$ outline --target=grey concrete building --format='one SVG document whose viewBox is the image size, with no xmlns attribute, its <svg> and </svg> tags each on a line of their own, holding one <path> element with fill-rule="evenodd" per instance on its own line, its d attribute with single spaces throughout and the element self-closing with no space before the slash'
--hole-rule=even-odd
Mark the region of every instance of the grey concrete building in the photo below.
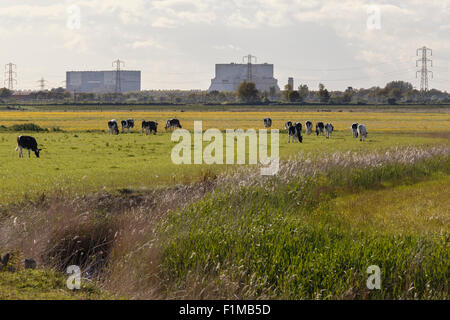
<svg viewBox="0 0 450 320">
<path fill-rule="evenodd" d="M 243 64 L 232 63 L 228 64 L 216 64 L 215 69 L 215 78 L 211 80 L 211 84 L 208 90 L 211 91 L 236 91 L 238 87 L 244 80 L 254 82 L 258 91 L 270 91 L 270 87 L 274 87 L 276 91 L 280 90 L 277 79 L 274 78 L 274 65 L 265 63 L 261 64 L 251 64 L 245 63 Z"/>
<path fill-rule="evenodd" d="M 68 71 L 66 74 L 66 87 L 69 92 L 99 93 L 114 93 L 116 89 L 117 71 Z M 135 71 L 121 70 L 119 74 L 120 84 L 119 88 L 120 92 L 141 91 L 141 71 Z"/>
</svg>

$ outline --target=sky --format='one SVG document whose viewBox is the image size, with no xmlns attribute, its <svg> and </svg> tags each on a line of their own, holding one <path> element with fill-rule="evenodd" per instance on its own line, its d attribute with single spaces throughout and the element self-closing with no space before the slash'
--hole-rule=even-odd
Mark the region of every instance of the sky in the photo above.
<svg viewBox="0 0 450 320">
<path fill-rule="evenodd" d="M 426 46 L 432 49 L 433 79 L 429 80 L 430 87 L 450 91 L 450 0 L 367 1 L 363 0 L 164 0 L 157 1 L 146 0 L 0 0 L 0 67 L 11 62 L 17 66 L 17 88 L 37 90 L 39 86 L 38 80 L 44 78 L 48 87 L 64 86 L 65 72 L 72 70 L 113 70 L 112 60 L 122 59 L 127 70 L 141 70 L 142 90 L 169 89 L 208 89 L 217 63 L 242 62 L 242 57 L 251 54 L 257 57 L 257 63 L 274 63 L 274 74 L 281 88 L 287 83 L 288 76 L 295 79 L 295 87 L 303 83 L 315 90 L 321 82 L 330 90 L 344 90 L 349 86 L 360 89 L 383 85 L 392 80 L 410 81 L 414 87 L 420 88 L 420 76 L 416 79 L 417 48 Z"/>
</svg>

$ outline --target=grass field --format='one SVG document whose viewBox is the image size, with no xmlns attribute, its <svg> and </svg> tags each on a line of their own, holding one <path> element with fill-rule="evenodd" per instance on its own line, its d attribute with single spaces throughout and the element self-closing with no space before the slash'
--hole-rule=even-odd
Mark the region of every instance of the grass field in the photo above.
<svg viewBox="0 0 450 320">
<path fill-rule="evenodd" d="M 173 164 L 170 158 L 171 150 L 175 143 L 170 141 L 170 133 L 164 133 L 163 120 L 172 117 L 179 117 L 185 129 L 192 130 L 194 120 L 203 120 L 203 129 L 214 128 L 224 129 L 231 128 L 262 128 L 262 119 L 268 115 L 274 120 L 273 127 L 283 129 L 285 121 L 292 119 L 304 122 L 306 120 L 332 122 L 337 130 L 330 140 L 312 135 L 305 137 L 303 144 L 287 144 L 286 134 L 281 133 L 280 154 L 283 159 L 299 151 L 309 151 L 319 154 L 348 150 L 370 150 L 400 145 L 420 145 L 446 143 L 449 138 L 441 134 L 450 125 L 450 115 L 431 114 L 377 113 L 368 114 L 360 113 L 298 113 L 272 112 L 268 113 L 254 112 L 239 113 L 235 112 L 185 112 L 181 113 L 137 112 L 132 114 L 121 112 L 2 112 L 0 116 L 0 127 L 31 122 L 45 128 L 59 127 L 66 132 L 33 133 L 43 151 L 40 159 L 19 159 L 16 150 L 16 139 L 20 132 L 0 131 L 0 156 L 3 160 L 0 164 L 1 175 L 0 200 L 8 202 L 14 200 L 39 196 L 44 192 L 80 193 L 91 192 L 102 189 L 141 188 L 145 189 L 175 184 L 197 181 L 206 175 L 212 175 L 231 168 L 226 166 L 215 166 L 201 165 L 179 166 Z M 136 119 L 152 119 L 160 121 L 160 129 L 157 135 L 146 136 L 141 134 L 139 128 L 135 128 L 133 133 L 111 136 L 106 133 L 105 125 L 109 119 L 125 119 L 129 117 Z M 351 137 L 349 126 L 354 121 L 365 122 L 370 135 L 364 144 Z M 435 137 L 428 134 L 435 131 Z"/>
<path fill-rule="evenodd" d="M 114 297 L 159 298 L 345 299 L 353 298 L 414 299 L 449 299 L 450 172 L 449 143 L 450 113 L 276 112 L 262 112 L 0 112 L 0 127 L 31 122 L 46 128 L 59 128 L 64 131 L 29 132 L 43 148 L 40 158 L 20 159 L 15 149 L 17 135 L 26 133 L 0 129 L 0 253 L 10 250 L 18 250 L 38 260 L 39 265 L 61 271 L 69 261 L 89 269 L 94 261 L 101 261 L 96 284 Z M 286 132 L 280 132 L 280 154 L 282 161 L 279 174 L 273 177 L 262 177 L 254 166 L 212 165 L 174 165 L 169 157 L 174 144 L 163 128 L 165 118 L 178 117 L 184 128 L 192 130 L 194 120 L 203 120 L 203 129 L 214 128 L 263 128 L 262 119 L 268 115 L 274 120 L 273 128 L 283 129 L 285 120 L 333 122 L 336 130 L 331 138 L 304 135 L 303 143 L 288 144 Z M 41 282 L 47 271 L 37 269 L 36 273 L 0 274 L 0 283 L 10 289 L 0 291 L 0 298 L 111 298 L 93 287 L 76 295 L 63 290 L 61 273 L 52 273 L 53 283 Z M 158 120 L 161 126 L 157 135 L 144 136 L 136 128 L 131 134 L 107 135 L 105 123 L 112 118 L 119 120 L 131 117 L 135 119 Z M 365 286 L 367 266 L 377 264 L 383 271 L 383 290 L 369 291 Z M 370 132 L 365 143 L 353 138 L 349 128 L 352 122 L 364 123 Z"/>
</svg>

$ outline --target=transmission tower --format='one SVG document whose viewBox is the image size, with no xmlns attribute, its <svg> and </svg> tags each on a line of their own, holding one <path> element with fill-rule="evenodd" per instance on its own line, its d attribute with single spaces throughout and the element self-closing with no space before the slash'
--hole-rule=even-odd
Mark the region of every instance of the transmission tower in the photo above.
<svg viewBox="0 0 450 320">
<path fill-rule="evenodd" d="M 9 63 L 5 65 L 5 79 L 4 81 L 6 85 L 7 83 L 7 87 L 9 90 L 13 90 L 14 86 L 14 83 L 17 83 L 17 80 L 14 78 L 17 77 L 16 68 L 17 67 L 16 65 L 12 63 Z"/>
<path fill-rule="evenodd" d="M 257 59 L 256 61 L 257 57 L 255 56 L 250 55 L 252 54 L 248 54 L 248 55 L 243 57 L 243 60 L 244 64 L 246 59 L 247 61 L 247 82 L 251 82 L 252 80 L 252 59 L 254 58 L 256 64 Z"/>
<path fill-rule="evenodd" d="M 41 79 L 37 81 L 39 83 L 40 91 L 44 91 L 45 89 L 45 83 L 48 82 L 48 81 L 43 78 L 41 78 Z"/>
<path fill-rule="evenodd" d="M 112 66 L 114 67 L 115 65 L 116 69 L 115 86 L 115 95 L 117 95 L 119 93 L 121 93 L 121 81 L 120 77 L 121 65 L 124 66 L 124 61 L 121 61 L 120 59 L 116 59 L 118 60 L 113 61 Z"/>
<path fill-rule="evenodd" d="M 416 72 L 416 79 L 417 77 L 417 73 L 419 73 L 420 71 L 421 76 L 420 91 L 424 92 L 428 91 L 428 74 L 431 73 L 433 79 L 433 72 L 428 70 L 428 62 L 430 62 L 430 66 L 432 67 L 433 65 L 432 60 L 427 58 L 427 54 L 429 50 L 431 57 L 432 55 L 432 51 L 431 49 L 426 47 L 426 46 L 421 47 L 423 48 L 418 48 L 416 51 L 416 55 L 422 57 L 416 61 L 416 66 L 417 68 L 420 61 L 421 65 L 421 70 Z M 421 52 L 421 55 L 419 55 L 419 52 Z"/>
</svg>

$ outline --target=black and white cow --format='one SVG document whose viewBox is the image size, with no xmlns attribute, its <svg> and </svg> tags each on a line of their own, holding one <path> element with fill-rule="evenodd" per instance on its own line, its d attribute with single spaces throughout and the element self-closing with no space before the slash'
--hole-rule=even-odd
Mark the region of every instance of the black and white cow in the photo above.
<svg viewBox="0 0 450 320">
<path fill-rule="evenodd" d="M 130 128 L 134 128 L 134 121 L 133 119 L 130 119 L 126 120 L 122 120 L 121 122 L 122 130 L 122 134 L 126 128 L 128 133 L 130 130 Z"/>
<path fill-rule="evenodd" d="M 312 132 L 313 125 L 311 121 L 306 121 L 305 126 L 306 124 L 306 134 L 310 135 Z"/>
<path fill-rule="evenodd" d="M 147 135 L 153 132 L 155 134 L 157 133 L 157 129 L 158 123 L 155 121 L 144 121 L 146 120 L 142 121 L 142 132 L 144 132 L 144 129 Z"/>
<path fill-rule="evenodd" d="M 111 119 L 113 120 L 108 121 L 108 130 L 110 134 L 116 134 L 116 136 L 119 132 L 117 121 L 115 119 Z"/>
<path fill-rule="evenodd" d="M 367 136 L 368 132 L 367 134 L 367 130 L 365 126 L 366 125 L 361 124 L 359 125 L 358 126 L 357 133 L 360 139 L 360 141 L 364 141 Z"/>
<path fill-rule="evenodd" d="M 30 157 L 30 153 L 32 150 L 35 154 L 37 158 L 39 158 L 39 154 L 42 149 L 38 149 L 36 139 L 30 136 L 19 136 L 17 139 L 17 144 L 16 151 L 19 150 L 19 157 L 23 157 L 23 151 L 22 153 L 23 148 L 28 150 L 29 157 Z"/>
<path fill-rule="evenodd" d="M 317 136 L 322 133 L 324 133 L 324 123 L 322 122 L 318 122 L 316 125 L 316 134 Z"/>
<path fill-rule="evenodd" d="M 358 123 L 353 123 L 351 126 L 353 137 L 353 138 L 357 138 L 358 136 Z"/>
<path fill-rule="evenodd" d="M 303 141 L 301 133 L 302 131 L 302 124 L 300 123 L 294 123 L 296 124 L 291 124 L 291 125 L 288 130 L 289 137 L 288 138 L 288 143 L 290 143 L 291 136 L 294 143 L 295 139 L 296 137 L 300 143 Z"/>
<path fill-rule="evenodd" d="M 288 129 L 294 124 L 290 121 L 289 121 L 285 123 L 285 126 L 286 130 L 290 130 Z"/>
<path fill-rule="evenodd" d="M 175 118 L 173 119 L 171 119 L 167 120 L 165 127 L 165 130 L 172 128 L 182 128 L 182 127 L 179 120 Z"/>
<path fill-rule="evenodd" d="M 327 139 L 330 138 L 332 131 L 333 133 L 334 128 L 332 124 L 330 123 L 328 123 L 326 124 L 324 130 L 325 128 L 326 137 Z"/>
<path fill-rule="evenodd" d="M 271 127 L 272 125 L 272 119 L 270 118 L 265 118 L 264 121 L 264 127 L 267 128 Z"/>
</svg>

